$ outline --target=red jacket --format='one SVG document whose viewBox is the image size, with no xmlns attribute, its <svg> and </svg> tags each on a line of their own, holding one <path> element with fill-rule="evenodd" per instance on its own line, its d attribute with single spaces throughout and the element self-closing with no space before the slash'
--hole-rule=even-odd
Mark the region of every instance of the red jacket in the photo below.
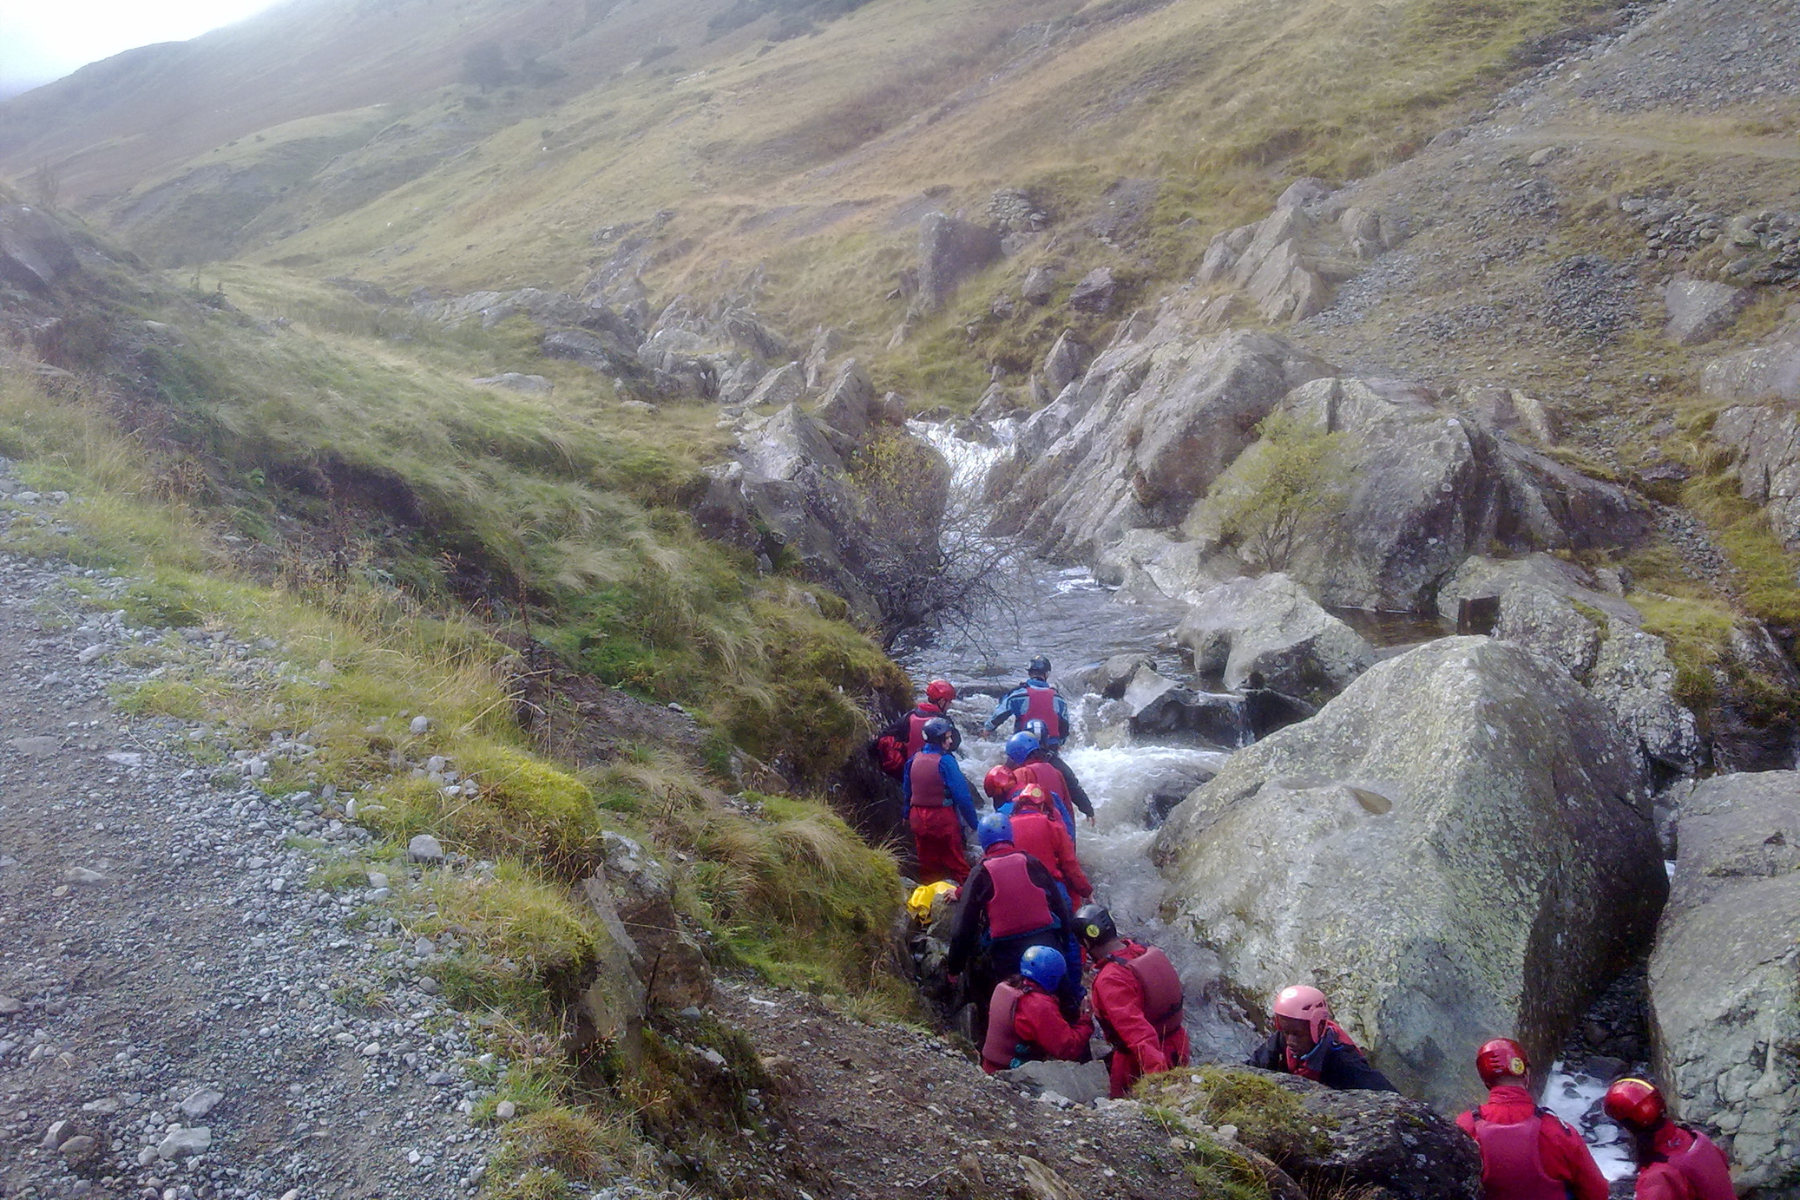
<svg viewBox="0 0 1800 1200">
<path fill-rule="evenodd" d="M 1094 976 L 1091 991 L 1092 1009 L 1115 1048 L 1112 1076 L 1112 1098 L 1120 1098 L 1138 1076 L 1158 1073 L 1187 1062 L 1189 1049 L 1186 1033 L 1178 1025 L 1165 1040 L 1144 1010 L 1145 994 L 1137 975 L 1121 962 L 1105 961 Z M 1116 957 L 1128 960 L 1146 954 L 1148 947 L 1128 940 Z"/>
<path fill-rule="evenodd" d="M 1655 1132 L 1653 1146 L 1660 1159 L 1640 1167 L 1635 1190 L 1636 1200 L 1735 1200 L 1728 1163 L 1722 1152 L 1703 1133 L 1667 1121 Z"/>
<path fill-rule="evenodd" d="M 1572 1200 L 1608 1200 L 1609 1185 L 1597 1167 L 1586 1144 L 1578 1133 L 1555 1117 L 1547 1116 L 1539 1123 L 1538 1147 L 1542 1164 L 1548 1177 L 1567 1184 Z M 1539 1111 L 1531 1094 L 1525 1088 L 1501 1084 L 1491 1089 L 1488 1102 L 1478 1109 L 1465 1112 L 1457 1118 L 1457 1125 L 1474 1138 L 1476 1114 L 1495 1124 L 1513 1124 L 1530 1118 Z"/>
<path fill-rule="evenodd" d="M 1021 808 L 1016 800 L 1014 810 L 1010 819 L 1014 845 L 1042 862 L 1058 880 L 1066 885 L 1076 906 L 1086 903 L 1093 890 L 1077 858 L 1074 845 L 1060 817 L 1035 808 Z"/>
<path fill-rule="evenodd" d="M 1093 1019 L 1084 1014 L 1073 1024 L 1064 1019 L 1056 997 L 1045 992 L 1034 983 L 1027 981 L 1025 991 L 1014 1012 L 1014 1028 L 1018 1039 L 1041 1050 L 1045 1058 L 1079 1062 L 1087 1057 L 1089 1041 L 1093 1032 Z"/>
</svg>

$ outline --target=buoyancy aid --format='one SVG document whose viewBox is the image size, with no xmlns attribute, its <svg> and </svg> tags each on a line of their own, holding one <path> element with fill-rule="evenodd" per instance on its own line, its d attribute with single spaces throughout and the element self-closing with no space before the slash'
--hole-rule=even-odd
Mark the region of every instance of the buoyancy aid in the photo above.
<svg viewBox="0 0 1800 1200">
<path fill-rule="evenodd" d="M 1723 1152 L 1704 1134 L 1670 1122 L 1656 1134 L 1655 1149 L 1662 1159 L 1677 1170 L 1693 1187 L 1697 1200 L 1734 1200 L 1736 1194 L 1731 1179 L 1728 1163 Z"/>
<path fill-rule="evenodd" d="M 1033 783 L 1043 789 L 1047 797 L 1054 796 L 1059 797 L 1066 803 L 1069 799 L 1068 784 L 1060 772 L 1052 764 L 1032 758 L 1014 769 L 1015 785 L 1021 788 Z"/>
<path fill-rule="evenodd" d="M 1551 1177 L 1543 1166 L 1539 1126 L 1545 1117 L 1539 1112 L 1524 1120 L 1508 1124 L 1490 1122 L 1478 1108 L 1475 1114 L 1475 1136 L 1481 1151 L 1484 1200 L 1568 1200 L 1568 1189 L 1565 1183 Z"/>
<path fill-rule="evenodd" d="M 908 714 L 906 750 L 908 757 L 918 754 L 925 743 L 923 731 L 925 724 L 938 717 L 944 716 L 943 712 L 932 706 L 921 704 Z"/>
<path fill-rule="evenodd" d="M 919 752 L 912 757 L 907 767 L 910 785 L 910 804 L 915 807 L 944 807 L 950 802 L 941 772 L 941 753 Z"/>
<path fill-rule="evenodd" d="M 1015 800 L 1010 820 L 1014 844 L 1017 849 L 1038 859 L 1058 882 L 1066 882 L 1055 857 L 1055 840 L 1051 822 L 1055 821 L 1060 829 L 1060 819 L 1050 816 L 1034 806 L 1024 806 Z"/>
<path fill-rule="evenodd" d="M 1128 958 L 1121 954 L 1110 954 L 1102 961 L 1121 965 L 1135 977 L 1143 993 L 1143 1010 L 1145 1018 L 1156 1030 L 1159 1037 L 1165 1041 L 1183 1026 L 1184 988 L 1177 972 L 1164 953 L 1156 947 L 1146 947 L 1140 955 Z M 1123 1043 L 1102 1018 L 1100 1022 L 1103 1033 L 1116 1048 L 1124 1048 Z"/>
<path fill-rule="evenodd" d="M 1017 1007 L 1024 994 L 1023 990 L 1009 983 L 1003 982 L 996 986 L 989 1007 L 987 1028 L 982 1051 L 984 1063 L 995 1070 L 1004 1070 L 1016 1065 L 1028 1048 L 1023 1046 L 1016 1033 L 1015 1020 Z"/>
<path fill-rule="evenodd" d="M 1062 735 L 1061 723 L 1055 704 L 1057 693 L 1050 685 L 1033 682 L 1025 685 L 1027 703 L 1024 715 L 1018 722 L 1018 727 L 1023 728 L 1030 720 L 1040 720 L 1044 722 L 1049 740 L 1060 740 Z"/>
<path fill-rule="evenodd" d="M 1016 850 L 1011 853 L 997 855 L 984 859 L 983 866 L 993 883 L 993 895 L 987 907 L 988 936 L 994 940 L 1052 929 L 1056 922 L 1045 893 L 1029 876 L 1029 858 Z"/>
</svg>

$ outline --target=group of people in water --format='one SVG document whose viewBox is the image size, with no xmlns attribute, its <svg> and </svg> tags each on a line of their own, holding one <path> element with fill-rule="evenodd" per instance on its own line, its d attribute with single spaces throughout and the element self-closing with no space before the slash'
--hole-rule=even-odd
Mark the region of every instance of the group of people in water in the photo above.
<svg viewBox="0 0 1800 1200">
<path fill-rule="evenodd" d="M 920 889 L 955 890 L 946 969 L 970 999 L 983 1068 L 991 1073 L 1042 1060 L 1088 1061 L 1096 1028 L 1109 1044 L 1109 1095 L 1123 1098 L 1138 1079 L 1189 1063 L 1182 980 L 1164 951 L 1121 934 L 1107 909 L 1092 902 L 1093 888 L 1075 853 L 1078 812 L 1093 824 L 1093 805 L 1058 750 L 1071 732 L 1066 701 L 1049 682 L 1050 661 L 1041 655 L 1029 661 L 1026 681 L 1002 698 L 981 728 L 989 736 L 1010 720 L 1015 730 L 1004 744 L 1005 761 L 986 772 L 981 786 L 993 809 L 983 814 L 957 756 L 963 738 L 948 712 L 957 690 L 947 680 L 932 680 L 921 703 L 877 734 L 870 751 L 902 788 L 904 816 L 913 837 Z M 1526 1053 L 1518 1041 L 1501 1037 L 1481 1045 L 1474 1063 L 1490 1098 L 1457 1119 L 1480 1148 L 1486 1200 L 1606 1200 L 1609 1188 L 1580 1134 L 1534 1102 Z M 1725 1154 L 1704 1134 L 1671 1121 L 1663 1094 L 1648 1081 L 1629 1077 L 1611 1084 L 1603 1109 L 1633 1139 L 1638 1165 L 1636 1200 L 1735 1200 Z M 1316 987 L 1298 984 L 1281 989 L 1271 1005 L 1269 1034 L 1246 1065 L 1308 1078 L 1330 1088 L 1398 1091 L 1333 1018 L 1328 998 Z M 965 847 L 965 829 L 975 835 L 981 857 L 971 865 Z"/>
</svg>

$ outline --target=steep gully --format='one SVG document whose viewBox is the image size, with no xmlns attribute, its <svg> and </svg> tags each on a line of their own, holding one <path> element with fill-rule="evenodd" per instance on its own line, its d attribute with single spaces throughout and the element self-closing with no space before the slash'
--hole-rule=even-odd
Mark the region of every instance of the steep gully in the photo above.
<svg viewBox="0 0 1800 1200">
<path fill-rule="evenodd" d="M 1063 684 L 1075 732 L 1063 754 L 1094 802 L 1095 824 L 1078 830 L 1078 850 L 1099 902 L 1108 906 L 1123 928 L 1166 949 L 1188 985 L 1187 1026 L 1199 1060 L 1241 1061 L 1259 1038 L 1238 1005 L 1220 990 L 1217 960 L 1210 951 L 1166 926 L 1160 913 L 1166 882 L 1148 857 L 1161 814 L 1156 798 L 1184 795 L 1219 769 L 1232 750 L 1187 739 L 1139 738 L 1132 734 L 1117 703 Z M 1180 618 L 1180 609 L 1113 592 L 1082 567 L 1062 568 L 1032 558 L 1012 561 L 1001 598 L 955 634 L 945 630 L 902 649 L 899 660 L 919 679 L 949 677 L 960 690 L 952 711 L 964 733 L 964 769 L 974 783 L 1003 756 L 1002 742 L 977 735 L 996 697 L 1016 686 L 1025 657 L 1045 653 L 1062 679 L 1083 679 L 1086 669 L 1117 654 L 1146 654 L 1160 673 L 1204 692 L 1211 681 L 1198 678 L 1174 649 L 1169 633 Z M 1557 1063 L 1548 1077 L 1541 1103 L 1584 1133 L 1606 1178 L 1623 1179 L 1634 1172 L 1624 1134 L 1598 1110 L 1605 1082 Z M 910 430 L 933 445 L 952 466 L 952 487 L 963 504 L 977 505 L 989 470 L 1009 452 L 1014 423 L 1003 419 L 990 426 L 991 440 L 969 440 L 955 423 L 908 422 Z M 1342 614 L 1387 655 L 1448 631 L 1419 620 L 1387 621 L 1372 613 Z M 1245 727 L 1240 745 L 1253 737 Z"/>
</svg>

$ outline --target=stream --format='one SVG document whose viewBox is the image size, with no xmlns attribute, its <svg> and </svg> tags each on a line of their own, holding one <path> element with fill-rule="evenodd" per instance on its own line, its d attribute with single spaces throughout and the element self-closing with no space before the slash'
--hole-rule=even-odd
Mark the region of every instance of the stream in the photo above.
<svg viewBox="0 0 1800 1200">
<path fill-rule="evenodd" d="M 1261 1037 L 1220 986 L 1217 956 L 1167 926 L 1160 915 L 1167 884 L 1148 857 L 1159 819 L 1152 815 L 1151 797 L 1182 795 L 1219 770 L 1232 751 L 1187 740 L 1136 738 L 1109 702 L 1060 683 L 1074 727 L 1062 754 L 1093 800 L 1096 824 L 1079 823 L 1077 850 L 1098 902 L 1108 906 L 1123 931 L 1164 948 L 1188 985 L 1186 1023 L 1197 1061 L 1242 1062 Z M 1170 633 L 1182 616 L 1183 605 L 1146 603 L 1101 585 L 1086 568 L 1063 568 L 1021 556 L 1008 561 L 999 601 L 960 630 L 899 648 L 897 659 L 919 680 L 946 677 L 960 690 L 951 712 L 966 736 L 960 756 L 981 806 L 980 779 L 1003 758 L 1002 740 L 982 738 L 978 731 L 999 697 L 1022 682 L 1026 659 L 1042 653 L 1052 661 L 1052 682 L 1083 678 L 1086 670 L 1121 652 L 1146 654 L 1160 674 L 1199 691 L 1208 690 L 1175 649 Z M 1540 1103 L 1583 1133 L 1609 1181 L 1633 1174 L 1628 1142 L 1598 1108 L 1606 1082 L 1566 1070 L 1558 1061 L 1547 1078 Z M 952 466 L 952 504 L 977 508 L 987 473 L 1010 449 L 1013 423 L 994 422 L 991 442 L 961 438 L 954 423 L 909 422 L 910 429 L 938 449 Z M 1409 614 L 1338 613 L 1387 657 L 1451 632 L 1438 621 Z"/>
</svg>

